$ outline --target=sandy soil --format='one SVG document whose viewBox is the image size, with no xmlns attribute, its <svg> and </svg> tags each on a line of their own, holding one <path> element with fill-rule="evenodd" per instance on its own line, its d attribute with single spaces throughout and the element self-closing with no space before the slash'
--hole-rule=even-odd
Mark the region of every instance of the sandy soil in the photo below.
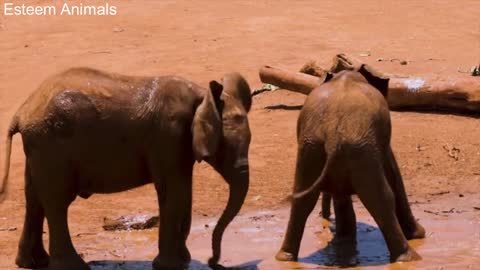
<svg viewBox="0 0 480 270">
<path fill-rule="evenodd" d="M 154 75 L 177 74 L 206 85 L 209 80 L 220 78 L 226 71 L 238 71 L 245 75 L 254 89 L 261 86 L 257 71 L 261 65 L 268 64 L 296 70 L 309 60 L 317 60 L 322 66 L 329 66 L 332 57 L 339 52 L 349 53 L 390 73 L 435 76 L 467 76 L 457 72 L 457 68 L 467 69 L 480 62 L 480 23 L 478 19 L 479 2 L 475 0 L 447 1 L 352 1 L 245 1 L 203 1 L 199 4 L 189 1 L 109 1 L 118 7 L 119 14 L 114 17 L 0 17 L 0 134 L 4 134 L 10 118 L 18 107 L 44 78 L 72 66 L 88 66 L 131 75 Z M 427 239 L 414 244 L 425 258 L 417 266 L 425 269 L 462 269 L 478 267 L 480 228 L 479 194 L 480 190 L 480 124 L 478 117 L 406 112 L 392 112 L 393 130 L 393 144 L 416 215 L 425 221 L 426 228 L 431 233 Z M 241 217 L 229 233 L 233 234 L 242 228 L 241 220 L 260 211 L 278 209 L 275 213 L 280 236 L 286 225 L 285 206 L 279 202 L 291 192 L 296 151 L 295 128 L 298 109 L 267 109 L 275 105 L 301 105 L 306 97 L 282 90 L 257 96 L 249 116 L 253 137 L 251 148 L 251 188 Z M 96 195 L 87 200 L 78 199 L 70 209 L 70 225 L 72 234 L 93 233 L 98 236 L 74 237 L 74 243 L 87 260 L 140 260 L 137 265 L 124 269 L 150 269 L 149 262 L 155 254 L 156 232 L 138 232 L 110 235 L 101 229 L 104 217 L 115 218 L 122 215 L 136 213 L 156 213 L 157 206 L 154 188 L 150 185 L 130 191 L 109 195 Z M 20 138 L 16 135 L 13 148 L 9 197 L 0 207 L 0 269 L 15 269 L 14 260 L 24 216 L 23 175 L 24 159 Z M 227 186 L 219 176 L 204 163 L 195 168 L 194 193 L 194 226 L 202 226 L 205 219 L 215 220 L 222 210 L 227 198 Z M 241 264 L 260 259 L 265 260 L 252 265 L 265 269 L 279 269 L 297 267 L 272 262 L 271 256 L 279 246 L 277 239 L 263 247 L 254 257 L 240 251 L 252 249 L 227 236 L 224 258 L 226 264 Z M 204 232 L 193 230 L 190 239 L 192 253 L 198 267 L 208 257 L 210 241 Z M 385 258 L 372 256 L 369 263 L 359 260 L 360 266 L 392 269 Z M 305 246 L 313 251 L 326 245 L 327 237 L 306 241 Z M 451 146 L 460 149 L 458 160 L 452 159 L 444 148 Z M 320 257 L 308 261 L 319 267 L 330 264 Z M 378 58 L 408 60 L 407 65 L 387 61 L 377 62 Z M 120 246 L 132 247 L 126 253 L 116 254 Z M 313 239 L 315 230 L 310 230 L 305 239 Z M 148 250 L 140 250 L 146 244 L 152 245 Z M 381 244 L 381 236 L 371 240 Z M 466 233 L 456 233 L 459 227 Z M 32 3 L 46 1 L 25 1 Z"/>
</svg>

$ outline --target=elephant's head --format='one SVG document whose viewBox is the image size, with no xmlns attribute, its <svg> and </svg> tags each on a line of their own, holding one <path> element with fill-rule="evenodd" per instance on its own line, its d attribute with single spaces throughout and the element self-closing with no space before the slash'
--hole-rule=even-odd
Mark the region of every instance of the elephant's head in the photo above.
<svg viewBox="0 0 480 270">
<path fill-rule="evenodd" d="M 389 78 L 384 74 L 383 74 L 371 66 L 363 63 L 360 67 L 354 69 L 351 71 L 355 71 L 359 73 L 366 79 L 368 83 L 376 88 L 386 98 L 388 95 L 388 90 Z M 336 74 L 350 70 L 351 69 L 344 69 L 342 70 L 338 70 L 325 73 L 323 84 L 327 82 L 334 78 Z"/>
<path fill-rule="evenodd" d="M 213 166 L 223 177 L 230 186 L 230 191 L 228 203 L 214 230 L 212 242 L 213 248 L 213 256 L 209 261 L 209 265 L 216 265 L 220 257 L 222 235 L 228 225 L 239 212 L 244 201 L 249 187 L 249 170 L 248 153 L 251 136 L 247 116 L 252 102 L 250 88 L 247 82 L 239 73 L 225 74 L 221 82 L 210 81 L 210 89 L 197 109 L 192 125 L 193 139 L 193 148 L 195 159 L 199 162 L 204 160 Z"/>
</svg>

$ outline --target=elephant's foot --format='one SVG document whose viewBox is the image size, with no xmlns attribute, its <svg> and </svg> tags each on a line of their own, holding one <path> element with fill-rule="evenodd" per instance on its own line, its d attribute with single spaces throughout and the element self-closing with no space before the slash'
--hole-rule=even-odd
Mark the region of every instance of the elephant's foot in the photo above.
<svg viewBox="0 0 480 270">
<path fill-rule="evenodd" d="M 43 247 L 36 249 L 38 250 L 26 251 L 27 249 L 20 247 L 15 261 L 17 266 L 21 268 L 34 269 L 47 267 L 49 263 L 49 256 Z"/>
<path fill-rule="evenodd" d="M 188 269 L 189 264 L 191 260 L 191 257 L 189 251 L 185 248 L 186 249 L 182 252 L 181 256 L 167 256 L 159 255 L 154 259 L 153 264 L 153 269 L 156 270 L 181 270 Z"/>
<path fill-rule="evenodd" d="M 217 256 L 213 256 L 209 258 L 208 262 L 208 266 L 209 266 L 213 269 L 219 266 L 219 264 L 218 263 L 220 258 Z"/>
<path fill-rule="evenodd" d="M 423 226 L 421 225 L 416 221 L 415 220 L 415 225 L 413 229 L 408 231 L 409 232 L 404 232 L 405 236 L 407 240 L 416 239 L 420 239 L 425 238 L 426 232 Z"/>
<path fill-rule="evenodd" d="M 339 234 L 341 235 L 336 234 L 330 243 L 336 246 L 345 247 L 355 247 L 357 243 L 356 238 L 356 234 L 343 234 L 345 235 Z"/>
<path fill-rule="evenodd" d="M 90 268 L 86 262 L 77 254 L 73 254 L 73 255 L 58 257 L 53 257 L 53 255 L 50 259 L 50 262 L 48 266 L 48 270 L 63 270 L 67 269 L 72 270 L 90 270 Z"/>
<path fill-rule="evenodd" d="M 330 220 L 331 213 L 330 210 L 322 210 L 321 213 L 322 218 L 327 219 L 325 220 Z"/>
<path fill-rule="evenodd" d="M 281 261 L 297 261 L 297 256 L 292 253 L 284 251 L 285 250 L 281 250 L 277 252 L 276 257 L 275 255 L 276 260 Z"/>
<path fill-rule="evenodd" d="M 182 261 L 178 260 L 173 260 L 170 258 L 164 258 L 160 259 L 156 257 L 153 262 L 153 269 L 156 270 L 183 270 L 188 269 L 189 266 L 189 262 Z"/>
<path fill-rule="evenodd" d="M 393 255 L 392 254 L 390 260 L 393 262 L 406 262 L 420 260 L 422 259 L 420 255 L 414 250 L 410 247 L 408 247 L 407 251 L 397 256 Z"/>
</svg>

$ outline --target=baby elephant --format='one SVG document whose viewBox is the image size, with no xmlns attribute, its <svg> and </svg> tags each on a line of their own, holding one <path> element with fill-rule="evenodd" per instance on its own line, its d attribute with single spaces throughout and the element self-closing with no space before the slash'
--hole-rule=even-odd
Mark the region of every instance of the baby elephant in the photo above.
<svg viewBox="0 0 480 270">
<path fill-rule="evenodd" d="M 211 81 L 209 90 L 182 78 L 172 76 L 150 77 L 134 77 L 108 73 L 87 68 L 74 68 L 50 77 L 35 91 L 19 109 L 13 119 L 8 133 L 6 170 L 0 190 L 0 201 L 5 192 L 12 136 L 17 133 L 21 134 L 26 157 L 25 178 L 26 210 L 25 222 L 16 261 L 17 265 L 24 268 L 38 268 L 48 266 L 48 270 L 88 270 L 88 266 L 74 249 L 70 236 L 67 219 L 68 207 L 77 196 L 87 198 L 94 193 L 110 193 L 123 191 L 153 182 L 158 194 L 158 202 L 160 210 L 159 253 L 153 262 L 153 269 L 183 269 L 188 266 L 191 258 L 186 243 L 191 224 L 192 192 L 192 173 L 194 162 L 206 161 L 220 173 L 230 186 L 230 196 L 226 207 L 213 232 L 213 257 L 209 260 L 209 265 L 216 265 L 220 257 L 222 236 L 225 229 L 239 211 L 243 203 L 249 187 L 249 172 L 248 153 L 251 136 L 247 116 L 251 106 L 250 88 L 245 79 L 237 73 L 226 74 L 221 82 Z M 44 250 L 42 230 L 45 216 L 49 227 L 49 254 Z"/>
<path fill-rule="evenodd" d="M 336 221 L 336 239 L 356 240 L 356 220 L 351 199 L 351 194 L 357 194 L 380 228 L 388 246 L 391 261 L 409 261 L 421 258 L 409 245 L 406 239 L 423 238 L 425 234 L 424 228 L 416 222 L 408 203 L 401 175 L 390 145 L 391 129 L 389 109 L 385 98 L 387 93 L 388 80 L 378 76 L 369 67 L 364 65 L 357 71 L 343 71 L 334 75 L 328 74 L 324 83 L 309 94 L 298 119 L 297 128 L 298 149 L 293 200 L 287 232 L 281 249 L 276 256 L 277 260 L 286 261 L 297 260 L 301 240 L 307 218 L 313 209 L 322 190 L 333 196 Z"/>
</svg>

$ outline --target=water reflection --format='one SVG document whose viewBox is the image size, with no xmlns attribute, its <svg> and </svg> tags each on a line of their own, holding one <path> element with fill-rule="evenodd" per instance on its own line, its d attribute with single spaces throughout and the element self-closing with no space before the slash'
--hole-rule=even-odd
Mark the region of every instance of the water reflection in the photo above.
<svg viewBox="0 0 480 270">
<path fill-rule="evenodd" d="M 299 262 L 322 265 L 342 267 L 363 266 L 375 266 L 389 264 L 390 262 L 388 249 L 380 230 L 377 228 L 368 224 L 359 222 L 357 225 L 357 241 L 347 241 L 334 238 L 328 243 L 326 247 L 298 260 Z M 334 225 L 332 225 L 331 230 L 334 231 Z"/>
<path fill-rule="evenodd" d="M 88 264 L 92 270 L 152 270 L 152 261 L 115 261 L 93 261 Z M 258 263 L 261 261 L 259 260 L 249 262 L 236 266 L 228 267 L 224 267 L 220 265 L 214 268 L 213 269 L 214 270 L 258 270 Z M 205 264 L 196 260 L 192 260 L 188 269 L 189 270 L 212 270 L 208 265 Z"/>
</svg>

